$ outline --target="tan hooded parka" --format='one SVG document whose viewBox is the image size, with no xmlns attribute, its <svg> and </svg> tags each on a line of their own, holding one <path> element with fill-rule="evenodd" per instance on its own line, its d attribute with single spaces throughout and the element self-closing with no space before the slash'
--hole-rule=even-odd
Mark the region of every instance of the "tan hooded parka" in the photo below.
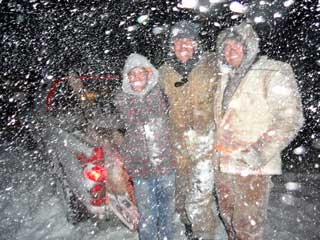
<svg viewBox="0 0 320 240">
<path fill-rule="evenodd" d="M 285 63 L 269 59 L 265 56 L 257 58 L 258 50 L 258 37 L 250 25 L 245 23 L 224 31 L 220 34 L 217 40 L 217 49 L 221 74 L 221 79 L 215 97 L 215 120 L 217 127 L 217 132 L 216 149 L 220 158 L 218 165 L 221 172 L 234 174 L 249 175 L 268 175 L 281 174 L 281 160 L 280 153 L 292 140 L 303 124 L 303 117 L 301 100 L 294 74 L 291 67 Z M 224 44 L 226 40 L 235 37 L 244 45 L 245 55 L 240 67 L 237 69 L 232 69 L 224 63 Z M 232 143 L 221 146 L 219 142 L 225 131 L 232 132 L 232 140 L 243 143 L 239 149 L 232 149 Z M 226 161 L 221 160 L 223 156 L 227 156 Z"/>
</svg>

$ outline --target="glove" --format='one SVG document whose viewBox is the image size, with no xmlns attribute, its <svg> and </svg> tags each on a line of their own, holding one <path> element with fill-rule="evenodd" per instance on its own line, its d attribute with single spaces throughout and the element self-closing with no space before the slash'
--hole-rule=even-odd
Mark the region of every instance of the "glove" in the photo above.
<svg viewBox="0 0 320 240">
<path fill-rule="evenodd" d="M 241 164 L 246 166 L 252 170 L 256 170 L 263 166 L 264 164 L 260 155 L 260 153 L 253 147 L 251 146 L 245 149 L 239 149 L 232 152 L 232 155 L 234 159 L 235 159 Z"/>
<path fill-rule="evenodd" d="M 212 151 L 213 142 L 214 140 L 214 131 L 210 131 L 205 135 L 201 135 L 197 133 L 197 132 L 193 130 L 189 130 L 189 131 L 185 133 L 185 134 L 186 150 L 191 158 L 198 159 Z"/>
</svg>

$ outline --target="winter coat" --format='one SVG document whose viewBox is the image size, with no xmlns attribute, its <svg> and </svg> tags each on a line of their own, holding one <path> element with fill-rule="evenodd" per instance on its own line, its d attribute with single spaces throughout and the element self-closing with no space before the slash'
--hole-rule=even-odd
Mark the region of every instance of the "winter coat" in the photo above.
<svg viewBox="0 0 320 240">
<path fill-rule="evenodd" d="M 187 77 L 189 81 L 182 86 L 178 87 L 174 86 L 176 82 L 180 81 L 182 77 L 169 63 L 165 63 L 159 70 L 162 87 L 168 97 L 169 103 L 169 116 L 172 129 L 173 139 L 176 146 L 176 149 L 186 156 L 193 155 L 198 148 L 204 145 L 199 142 L 203 136 L 205 142 L 211 141 L 212 145 L 214 127 L 213 110 L 213 100 L 216 87 L 217 71 L 213 61 L 214 56 L 208 53 L 204 53 L 200 58 Z M 209 154 L 208 149 L 202 149 L 202 154 Z"/>
<path fill-rule="evenodd" d="M 247 175 L 256 174 L 281 174 L 281 160 L 280 153 L 291 141 L 297 133 L 303 123 L 303 117 L 301 100 L 294 74 L 291 67 L 287 64 L 282 62 L 271 60 L 264 56 L 259 58 L 257 56 L 258 50 L 258 38 L 250 25 L 246 24 L 242 24 L 220 34 L 217 41 L 217 46 L 221 79 L 215 97 L 215 120 L 217 127 L 217 132 L 216 149 L 220 158 L 219 165 L 220 171 L 227 173 Z M 238 69 L 233 69 L 224 63 L 223 48 L 226 40 L 234 37 L 244 45 L 245 53 L 243 61 Z M 227 144 L 223 146 L 219 146 L 220 138 L 227 132 L 232 133 L 232 141 L 241 142 L 243 147 L 239 149 L 233 149 Z M 253 147 L 255 143 L 259 143 L 259 149 Z M 241 151 L 249 148 L 249 153 Z"/>
<path fill-rule="evenodd" d="M 218 77 L 214 54 L 202 53 L 198 39 L 199 33 L 195 24 L 191 22 L 182 21 L 173 26 L 169 38 L 169 52 L 165 64 L 159 69 L 161 85 L 169 99 L 169 115 L 171 128 L 172 138 L 174 142 L 174 153 L 177 160 L 176 191 L 176 209 L 183 223 L 192 225 L 193 236 L 202 239 L 213 239 L 220 220 L 216 214 L 211 210 L 216 207 L 212 192 L 214 184 L 213 173 L 213 154 L 212 147 L 214 143 L 214 138 L 215 128 L 214 124 L 213 103 Z M 185 63 L 183 63 L 177 59 L 172 47 L 175 40 L 185 38 L 191 39 L 196 42 L 192 58 Z"/>
<path fill-rule="evenodd" d="M 175 161 L 172 154 L 169 133 L 166 98 L 163 91 L 161 91 L 158 82 L 158 72 L 145 57 L 137 54 L 131 54 L 128 58 L 125 64 L 123 75 L 123 81 L 122 92 L 118 93 L 115 99 L 115 103 L 126 130 L 123 144 L 119 147 L 125 158 L 125 165 L 128 172 L 131 177 L 146 177 L 159 176 L 167 173 L 175 168 Z M 145 89 L 139 93 L 132 90 L 128 78 L 128 72 L 133 68 L 138 66 L 151 67 L 153 74 L 149 80 Z"/>
</svg>

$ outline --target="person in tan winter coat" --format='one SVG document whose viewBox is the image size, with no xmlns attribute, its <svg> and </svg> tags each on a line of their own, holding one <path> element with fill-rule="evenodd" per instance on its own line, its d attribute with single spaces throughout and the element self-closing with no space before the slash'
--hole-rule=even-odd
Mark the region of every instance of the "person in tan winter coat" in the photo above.
<svg viewBox="0 0 320 240">
<path fill-rule="evenodd" d="M 291 67 L 287 64 L 282 62 L 271 60 L 264 56 L 258 57 L 258 37 L 250 24 L 243 23 L 239 25 L 226 30 L 219 34 L 217 41 L 218 64 L 221 78 L 215 97 L 215 122 L 217 127 L 215 148 L 216 152 L 215 163 L 218 169 L 215 174 L 215 180 L 220 212 L 223 219 L 229 239 L 248 240 L 263 240 L 263 228 L 268 202 L 268 197 L 271 186 L 271 176 L 281 174 L 281 160 L 280 153 L 292 140 L 303 124 L 302 106 L 294 74 Z"/>
<path fill-rule="evenodd" d="M 176 194 L 176 207 L 177 211 L 180 215 L 181 220 L 186 226 L 186 232 L 191 238 L 191 225 L 194 238 L 209 239 L 214 239 L 215 229 L 219 221 L 217 215 L 212 213 L 212 207 L 215 203 L 213 196 L 213 165 L 212 161 L 213 155 L 212 147 L 214 137 L 213 100 L 217 82 L 217 68 L 213 61 L 216 57 L 208 53 L 202 53 L 198 39 L 197 25 L 191 22 L 181 21 L 172 27 L 169 39 L 169 53 L 165 63 L 159 69 L 161 82 L 169 102 L 169 118 L 171 126 L 171 133 L 174 143 L 174 152 L 177 161 Z"/>
</svg>

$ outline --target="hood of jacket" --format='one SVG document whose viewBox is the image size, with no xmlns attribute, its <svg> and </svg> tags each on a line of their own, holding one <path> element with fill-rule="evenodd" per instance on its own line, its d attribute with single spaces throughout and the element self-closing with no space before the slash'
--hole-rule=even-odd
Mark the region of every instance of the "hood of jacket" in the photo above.
<svg viewBox="0 0 320 240">
<path fill-rule="evenodd" d="M 258 36 L 250 24 L 246 23 L 241 23 L 241 24 L 230 28 L 221 32 L 218 37 L 216 45 L 217 47 L 218 63 L 220 70 L 222 70 L 227 67 L 233 72 L 238 75 L 244 76 L 247 71 L 255 61 L 259 52 L 259 40 Z M 225 42 L 230 39 L 233 39 L 240 43 L 244 46 L 244 57 L 241 64 L 239 68 L 233 69 L 225 64 L 224 50 L 224 46 Z"/>
<path fill-rule="evenodd" d="M 151 91 L 156 85 L 158 83 L 159 73 L 157 69 L 153 66 L 147 58 L 139 54 L 135 53 L 133 53 L 127 58 L 123 71 L 123 77 L 122 88 L 123 92 L 124 92 L 131 95 L 141 96 L 141 97 L 145 95 Z M 134 91 L 131 87 L 130 82 L 129 84 L 128 73 L 129 73 L 131 69 L 135 68 L 136 67 L 146 67 L 151 68 L 152 72 L 152 74 L 145 87 L 143 91 L 139 92 Z"/>
</svg>

